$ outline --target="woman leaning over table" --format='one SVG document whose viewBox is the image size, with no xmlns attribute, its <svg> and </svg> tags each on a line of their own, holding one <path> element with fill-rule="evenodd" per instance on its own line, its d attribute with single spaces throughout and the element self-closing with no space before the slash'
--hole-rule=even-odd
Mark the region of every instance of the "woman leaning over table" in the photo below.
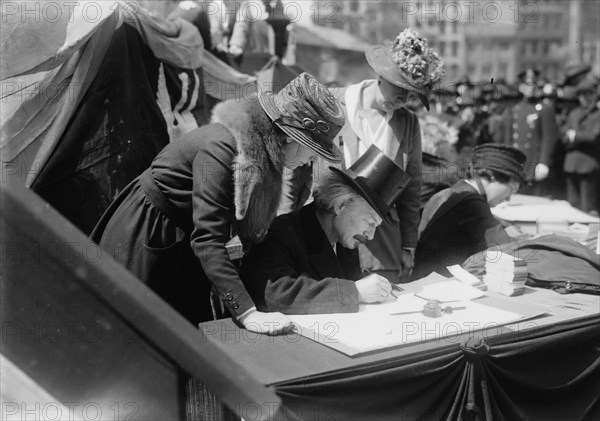
<svg viewBox="0 0 600 421">
<path fill-rule="evenodd" d="M 285 333 L 292 327 L 289 319 L 280 313 L 259 313 L 239 278 L 237 269 L 228 255 L 226 243 L 237 234 L 246 248 L 263 240 L 276 213 L 281 195 L 283 167 L 293 169 L 315 159 L 317 155 L 332 162 L 339 161 L 338 152 L 332 140 L 343 124 L 343 113 L 334 97 L 309 74 L 303 73 L 289 83 L 280 93 L 262 92 L 248 98 L 226 101 L 215 108 L 211 123 L 196 129 L 166 146 L 143 174 L 127 186 L 111 205 L 94 230 L 92 237 L 96 242 L 190 321 L 195 324 L 212 318 L 210 297 L 211 285 L 232 316 L 249 330 L 272 334 Z"/>
</svg>

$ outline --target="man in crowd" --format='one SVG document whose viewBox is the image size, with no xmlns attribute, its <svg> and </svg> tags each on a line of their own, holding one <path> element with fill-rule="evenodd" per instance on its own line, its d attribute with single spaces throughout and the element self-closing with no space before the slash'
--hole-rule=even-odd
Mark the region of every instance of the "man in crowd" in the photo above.
<svg viewBox="0 0 600 421">
<path fill-rule="evenodd" d="M 574 109 L 569 115 L 565 124 L 562 141 L 566 152 L 564 166 L 567 182 L 567 199 L 574 206 L 586 212 L 600 211 L 598 201 L 599 197 L 600 155 L 600 111 L 598 105 L 598 81 L 588 78 L 580 82 L 576 90 L 581 105 Z"/>
<path fill-rule="evenodd" d="M 390 210 L 397 199 L 411 182 L 407 174 L 375 146 L 371 146 L 363 156 L 347 171 L 334 168 L 321 180 L 314 192 L 314 202 L 288 214 L 281 215 L 274 221 L 264 242 L 254 247 L 243 259 L 241 275 L 258 308 L 267 311 L 275 311 L 290 314 L 329 313 L 358 312 L 359 303 L 371 303 L 385 301 L 391 293 L 392 285 L 383 277 L 377 274 L 364 275 L 359 266 L 357 246 L 372 240 L 376 229 L 382 222 L 391 223 Z"/>
<path fill-rule="evenodd" d="M 549 194 L 549 188 L 542 183 L 548 177 L 552 154 L 557 142 L 558 131 L 554 107 L 551 102 L 540 100 L 536 94 L 537 88 L 536 81 L 539 76 L 539 71 L 529 68 L 519 74 L 519 90 L 523 96 L 522 100 L 506 111 L 504 123 L 504 137 L 501 142 L 522 151 L 527 156 L 526 171 L 526 180 L 530 187 L 523 188 L 523 193 L 541 196 Z"/>
</svg>

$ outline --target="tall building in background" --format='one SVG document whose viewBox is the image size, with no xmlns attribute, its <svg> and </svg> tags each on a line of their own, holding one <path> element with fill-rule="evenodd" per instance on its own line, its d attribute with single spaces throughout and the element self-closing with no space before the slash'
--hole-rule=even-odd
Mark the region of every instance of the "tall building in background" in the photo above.
<svg viewBox="0 0 600 421">
<path fill-rule="evenodd" d="M 560 80 L 566 63 L 582 61 L 592 64 L 596 73 L 600 72 L 600 30 L 599 26 L 600 0 L 526 0 L 504 1 L 485 0 L 471 1 L 442 0 L 430 1 L 362 0 L 321 0 L 312 4 L 315 24 L 344 30 L 371 44 L 394 38 L 403 28 L 412 27 L 426 36 L 445 61 L 447 70 L 447 81 L 451 82 L 468 76 L 473 81 L 488 81 L 492 78 L 514 81 L 521 70 L 527 67 L 536 67 L 550 80 Z"/>
</svg>

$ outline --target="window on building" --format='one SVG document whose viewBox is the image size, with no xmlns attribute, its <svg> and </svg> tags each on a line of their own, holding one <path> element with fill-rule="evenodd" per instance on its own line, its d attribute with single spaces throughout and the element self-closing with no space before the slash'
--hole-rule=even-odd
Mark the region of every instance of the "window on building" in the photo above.
<svg viewBox="0 0 600 421">
<path fill-rule="evenodd" d="M 492 68 L 490 63 L 484 63 L 482 67 L 482 76 L 484 79 L 488 79 L 490 76 L 492 72 Z"/>
<path fill-rule="evenodd" d="M 501 78 L 507 78 L 508 68 L 508 63 L 500 61 L 498 65 L 498 77 Z"/>
<path fill-rule="evenodd" d="M 421 28 L 422 26 L 422 24 L 420 20 L 418 18 L 415 22 L 416 29 L 417 28 Z"/>
<path fill-rule="evenodd" d="M 439 47 L 439 53 L 442 57 L 446 55 L 446 43 L 444 41 L 440 41 L 439 44 L 438 49 Z"/>
<path fill-rule="evenodd" d="M 444 34 L 443 33 L 445 32 L 445 28 L 446 24 L 445 20 L 442 19 L 439 24 L 440 33 Z"/>
<path fill-rule="evenodd" d="M 459 74 L 459 66 L 456 64 L 452 64 L 450 70 L 451 75 L 449 76 L 453 79 L 457 78 Z"/>
<path fill-rule="evenodd" d="M 531 43 L 531 51 L 532 55 L 537 55 L 538 53 L 538 40 L 533 40 Z"/>
<path fill-rule="evenodd" d="M 357 0 L 352 0 L 350 3 L 350 11 L 355 12 L 357 12 L 359 9 L 359 1 Z"/>
<path fill-rule="evenodd" d="M 521 56 L 523 56 L 527 55 L 527 43 L 524 41 L 522 41 L 520 45 L 520 50 Z"/>
<path fill-rule="evenodd" d="M 459 45 L 457 41 L 453 41 L 452 44 L 452 56 L 456 57 L 458 54 Z"/>
<path fill-rule="evenodd" d="M 543 53 L 544 55 L 548 55 L 550 50 L 550 42 L 546 41 L 544 41 L 543 44 Z"/>
<path fill-rule="evenodd" d="M 452 31 L 453 33 L 457 33 L 458 27 L 457 23 L 458 22 L 454 21 L 452 23 Z"/>
</svg>

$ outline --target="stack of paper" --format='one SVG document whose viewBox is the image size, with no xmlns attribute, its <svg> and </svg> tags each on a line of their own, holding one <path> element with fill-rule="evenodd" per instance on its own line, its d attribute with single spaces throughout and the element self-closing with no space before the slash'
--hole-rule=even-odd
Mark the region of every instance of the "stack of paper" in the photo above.
<svg viewBox="0 0 600 421">
<path fill-rule="evenodd" d="M 481 280 L 472 274 L 463 269 L 460 265 L 454 265 L 452 266 L 448 266 L 447 268 L 454 278 L 469 286 L 477 288 L 483 291 L 487 291 L 487 285 Z"/>
<path fill-rule="evenodd" d="M 511 296 L 521 295 L 524 291 L 527 278 L 527 265 L 525 261 L 501 252 L 493 256 L 488 256 L 486 260 L 486 272 L 483 279 L 484 283 L 488 286 L 489 290 L 494 292 L 498 292 L 504 295 Z"/>
</svg>

